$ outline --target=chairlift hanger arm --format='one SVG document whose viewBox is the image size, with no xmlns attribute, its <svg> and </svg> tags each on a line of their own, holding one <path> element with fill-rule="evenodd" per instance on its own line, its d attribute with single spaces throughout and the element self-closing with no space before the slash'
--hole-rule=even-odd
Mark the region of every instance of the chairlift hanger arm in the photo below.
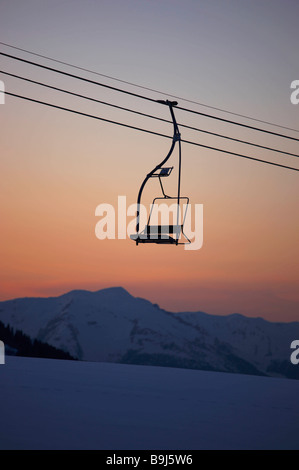
<svg viewBox="0 0 299 470">
<path fill-rule="evenodd" d="M 174 114 L 173 107 L 177 106 L 178 104 L 179 103 L 175 101 L 163 100 L 157 100 L 158 103 L 167 105 L 168 106 L 169 106 L 170 111 L 174 127 L 174 139 L 175 137 L 178 141 L 178 137 L 180 136 L 177 122 Z"/>
</svg>

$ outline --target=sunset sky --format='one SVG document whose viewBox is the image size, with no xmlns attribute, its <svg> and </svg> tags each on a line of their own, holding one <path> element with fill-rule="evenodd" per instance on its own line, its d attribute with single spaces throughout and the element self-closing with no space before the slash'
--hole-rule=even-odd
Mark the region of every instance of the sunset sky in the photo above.
<svg viewBox="0 0 299 470">
<path fill-rule="evenodd" d="M 204 204 L 204 240 L 202 249 L 188 252 L 182 247 L 150 245 L 137 246 L 130 240 L 100 240 L 95 237 L 96 207 L 102 203 L 117 205 L 118 196 L 126 196 L 128 205 L 134 203 L 143 178 L 168 152 L 170 140 L 6 96 L 5 104 L 0 106 L 1 131 L 0 152 L 1 197 L 0 202 L 1 237 L 0 300 L 28 296 L 53 296 L 74 289 L 98 290 L 110 286 L 122 286 L 135 296 L 141 296 L 171 311 L 201 311 L 222 315 L 236 312 L 273 321 L 299 320 L 298 257 L 298 219 L 299 173 L 182 143 L 182 194 L 189 196 L 191 204 Z M 299 3 L 295 0 L 253 0 L 246 2 L 235 0 L 71 0 L 26 0 L 0 0 L 0 41 L 18 47 L 103 74 L 164 92 L 160 94 L 55 63 L 0 44 L 0 51 L 157 99 L 176 96 L 276 124 L 299 131 L 299 105 L 290 104 L 291 82 L 299 79 L 298 42 Z M 102 88 L 0 56 L 2 70 L 167 119 L 170 115 L 166 107 Z M 42 88 L 0 73 L 7 91 L 169 135 L 173 134 L 171 125 Z M 299 154 L 299 143 L 177 110 L 177 122 L 293 153 Z M 234 152 L 299 168 L 296 158 L 180 128 L 183 138 Z M 265 124 L 178 99 L 180 106 L 299 138 L 298 132 Z M 159 187 L 152 184 L 148 199 L 159 195 Z"/>
</svg>

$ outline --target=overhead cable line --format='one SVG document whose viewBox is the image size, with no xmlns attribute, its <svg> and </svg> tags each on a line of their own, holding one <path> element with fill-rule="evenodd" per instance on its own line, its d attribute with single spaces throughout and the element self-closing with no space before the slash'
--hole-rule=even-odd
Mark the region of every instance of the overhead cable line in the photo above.
<svg viewBox="0 0 299 470">
<path fill-rule="evenodd" d="M 57 73 L 73 78 L 77 79 L 96 85 L 100 86 L 129 95 L 152 102 L 158 103 L 156 102 L 158 101 L 152 98 L 125 90 L 95 81 L 66 72 L 50 67 L 43 65 L 1 52 L 0 51 L 0 55 L 16 60 L 51 71 Z M 268 130 L 259 128 L 245 124 L 215 116 L 204 113 L 186 108 L 178 106 L 176 108 L 184 111 L 220 121 L 238 126 L 280 137 L 288 139 L 299 142 L 299 139 L 283 134 L 278 133 Z"/>
<path fill-rule="evenodd" d="M 38 57 L 58 63 L 73 68 L 93 74 L 112 80 L 132 86 L 149 91 L 160 94 L 164 96 L 167 95 L 167 93 L 148 87 L 144 86 L 128 81 L 114 77 L 86 68 L 63 61 L 44 55 L 40 54 L 18 47 L 5 43 L 0 41 L 0 44 L 10 48 L 24 52 L 32 55 Z M 169 94 L 168 95 L 174 98 L 204 107 L 225 113 L 240 117 L 276 127 L 288 130 L 295 132 L 299 132 L 299 130 L 260 119 L 252 117 L 242 114 L 230 111 L 217 107 L 209 105 L 193 100 L 192 100 L 175 95 Z"/>
<path fill-rule="evenodd" d="M 157 132 L 134 126 L 104 118 L 68 108 L 59 106 L 51 103 L 45 102 L 31 98 L 16 94 L 12 93 L 6 91 L 5 94 L 14 97 L 36 103 L 68 112 L 113 124 L 154 135 L 160 136 L 165 138 L 172 139 L 169 135 L 162 134 Z M 258 162 L 275 166 L 295 171 L 299 171 L 299 168 L 292 167 L 256 158 L 241 154 L 209 146 L 195 142 L 181 139 L 181 142 L 224 153 L 234 156 L 247 159 Z"/>
<path fill-rule="evenodd" d="M 0 55 L 32 65 L 41 68 L 73 78 L 77 79 L 96 85 L 109 89 L 133 96 L 139 98 L 147 100 L 156 103 L 155 99 L 151 98 L 135 93 L 105 84 L 89 79 L 65 72 L 57 69 L 24 59 L 1 52 L 0 51 Z"/>
<path fill-rule="evenodd" d="M 169 120 L 141 112 L 128 108 L 117 105 L 104 101 L 80 94 L 63 89 L 47 84 L 14 74 L 1 70 L 0 72 L 8 76 L 22 80 L 34 84 L 77 97 L 94 102 L 132 113 L 145 117 L 157 120 L 168 123 L 172 122 Z M 186 128 L 195 131 L 218 137 L 244 144 L 254 146 L 258 148 L 264 149 L 283 154 L 290 156 L 299 158 L 299 155 L 270 147 L 246 141 L 228 136 L 194 127 L 182 124 L 179 124 L 180 127 Z"/>
</svg>

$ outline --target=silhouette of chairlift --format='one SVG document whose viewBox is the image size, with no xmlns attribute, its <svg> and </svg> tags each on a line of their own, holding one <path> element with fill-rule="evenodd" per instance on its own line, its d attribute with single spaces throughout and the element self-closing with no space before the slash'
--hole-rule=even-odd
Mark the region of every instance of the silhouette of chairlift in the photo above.
<svg viewBox="0 0 299 470">
<path fill-rule="evenodd" d="M 181 175 L 181 138 L 173 109 L 179 103 L 172 101 L 156 100 L 160 103 L 168 106 L 171 114 L 174 129 L 172 143 L 169 152 L 162 162 L 155 167 L 145 178 L 141 185 L 138 195 L 137 202 L 136 227 L 136 233 L 129 237 L 138 244 L 143 243 L 170 244 L 177 245 L 192 243 L 185 234 L 183 230 L 190 198 L 180 195 Z M 152 178 L 158 178 L 162 192 L 163 197 L 157 197 L 153 199 L 149 216 L 147 223 L 144 229 L 140 232 L 140 209 L 142 193 L 146 184 Z M 153 225 L 150 223 L 152 218 L 153 210 L 158 200 L 177 200 L 177 216 L 175 225 Z M 162 179 L 170 176 L 174 167 L 166 167 L 164 166 L 170 158 L 177 142 L 179 147 L 178 168 L 178 175 L 177 196 L 168 196 L 164 190 Z M 184 212 L 181 217 L 180 203 L 184 200 L 186 202 Z M 183 234 L 184 241 L 180 241 Z"/>
</svg>

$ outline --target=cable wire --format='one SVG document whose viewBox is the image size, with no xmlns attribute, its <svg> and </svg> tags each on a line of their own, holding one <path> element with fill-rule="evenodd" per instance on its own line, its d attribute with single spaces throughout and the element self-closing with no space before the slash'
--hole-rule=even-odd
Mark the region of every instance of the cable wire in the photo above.
<svg viewBox="0 0 299 470">
<path fill-rule="evenodd" d="M 296 132 L 299 132 L 299 130 L 260 119 L 251 117 L 246 115 L 230 111 L 217 107 L 209 105 L 193 100 L 192 100 L 175 95 L 165 93 L 161 91 L 148 87 L 140 85 L 121 79 L 107 75 L 79 66 L 44 55 L 40 54 L 18 47 L 5 43 L 0 41 L 0 44 L 10 48 L 24 52 L 32 55 L 38 57 L 58 63 L 63 65 L 90 73 L 122 83 L 139 88 L 166 96 L 167 95 L 173 98 L 184 101 L 204 107 L 222 112 L 236 116 L 251 120 L 276 127 Z"/>
<path fill-rule="evenodd" d="M 168 123 L 172 122 L 169 120 L 165 119 L 145 113 L 141 112 L 128 108 L 117 105 L 80 94 L 63 89 L 47 84 L 14 74 L 1 70 L 0 72 L 8 76 L 22 80 L 34 84 L 77 97 L 94 102 L 139 115 L 145 117 L 157 120 Z M 264 149 L 283 154 L 290 156 L 299 158 L 299 155 L 270 147 L 246 141 L 228 136 L 194 127 L 186 125 L 179 123 L 179 126 L 185 128 L 195 131 L 222 138 L 244 144 L 254 146 L 258 148 Z"/>
<path fill-rule="evenodd" d="M 5 92 L 6 95 L 29 101 L 50 107 L 62 110 L 79 115 L 87 117 L 128 128 L 155 135 L 170 139 L 173 139 L 170 136 L 153 131 L 119 122 L 92 115 L 68 108 L 59 106 L 51 103 L 45 102 L 31 98 L 9 92 Z M 181 142 L 186 143 L 208 149 L 247 159 L 258 162 L 275 166 L 295 171 L 299 171 L 298 168 L 288 166 L 256 158 L 214 147 L 209 146 L 195 142 L 186 140 L 181 140 Z M 0 92 L 4 93 L 1 89 Z"/>
<path fill-rule="evenodd" d="M 43 65 L 1 52 L 0 51 L 0 55 L 16 60 L 51 71 L 57 73 L 73 78 L 81 80 L 89 83 L 107 88 L 116 91 L 139 98 L 149 101 L 157 103 L 158 101 L 152 98 L 125 90 L 95 81 L 66 72 Z M 204 113 L 186 108 L 178 106 L 176 108 L 184 111 L 220 121 L 238 126 L 280 137 L 288 139 L 299 142 L 299 139 L 283 134 L 278 133 L 264 129 L 259 128 L 245 124 L 215 116 Z"/>
</svg>

